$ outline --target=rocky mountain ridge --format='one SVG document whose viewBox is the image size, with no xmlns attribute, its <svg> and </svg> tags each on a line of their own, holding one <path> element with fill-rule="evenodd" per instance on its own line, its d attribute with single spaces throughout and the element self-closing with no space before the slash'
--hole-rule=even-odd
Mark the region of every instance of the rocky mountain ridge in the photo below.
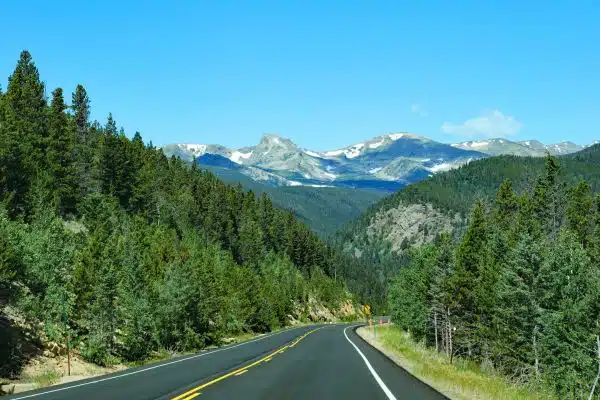
<svg viewBox="0 0 600 400">
<path fill-rule="evenodd" d="M 511 141 L 507 139 L 498 138 L 476 141 L 470 141 L 452 144 L 453 147 L 469 150 L 476 150 L 493 156 L 500 155 L 506 155 L 529 156 L 539 157 L 543 156 L 547 153 L 554 155 L 561 155 L 570 154 L 581 150 L 588 146 L 581 146 L 572 142 L 568 141 L 547 145 L 537 140 L 516 141 Z"/>
<path fill-rule="evenodd" d="M 164 145 L 163 150 L 168 156 L 175 155 L 189 162 L 195 161 L 203 165 L 217 165 L 239 170 L 239 172 L 257 181 L 276 186 L 348 187 L 353 188 L 372 188 L 385 191 L 394 191 L 408 184 L 419 181 L 441 171 L 448 170 L 465 164 L 473 160 L 488 157 L 484 153 L 472 150 L 460 149 L 419 136 L 407 133 L 393 133 L 378 137 L 340 149 L 324 152 L 318 152 L 301 148 L 290 140 L 276 135 L 264 135 L 258 145 L 235 150 L 219 145 L 181 144 Z"/>
<path fill-rule="evenodd" d="M 289 139 L 273 134 L 265 134 L 257 145 L 233 150 L 218 144 L 170 144 L 163 147 L 163 151 L 169 156 L 174 155 L 190 162 L 195 160 L 198 164 L 236 169 L 240 173 L 256 181 L 272 186 L 343 187 L 376 189 L 382 191 L 395 191 L 409 184 L 420 181 L 442 171 L 453 169 L 475 160 L 498 155 L 542 156 L 547 153 L 561 155 L 573 153 L 585 148 L 570 141 L 547 145 L 536 140 L 516 141 L 499 138 L 448 144 L 437 142 L 422 136 L 402 132 L 383 135 L 339 149 L 321 152 L 301 148 Z"/>
</svg>

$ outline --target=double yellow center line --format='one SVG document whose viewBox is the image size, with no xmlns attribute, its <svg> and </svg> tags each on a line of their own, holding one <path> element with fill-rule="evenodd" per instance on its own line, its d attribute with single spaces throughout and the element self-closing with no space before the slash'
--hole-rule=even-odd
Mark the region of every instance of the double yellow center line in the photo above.
<svg viewBox="0 0 600 400">
<path fill-rule="evenodd" d="M 190 400 L 196 397 L 200 394 L 199 391 L 203 389 L 227 378 L 236 375 L 238 376 L 244 374 L 250 368 L 265 362 L 271 361 L 271 358 L 282 353 L 288 348 L 292 348 L 307 336 L 322 328 L 316 328 L 302 335 L 295 340 L 290 342 L 266 356 L 250 364 L 218 377 L 214 379 L 171 399 L 172 400 Z"/>
</svg>

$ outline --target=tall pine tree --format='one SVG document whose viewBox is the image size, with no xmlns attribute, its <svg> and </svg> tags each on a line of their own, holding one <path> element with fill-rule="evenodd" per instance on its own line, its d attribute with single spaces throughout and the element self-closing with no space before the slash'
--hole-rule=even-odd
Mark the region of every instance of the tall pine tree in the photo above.
<svg viewBox="0 0 600 400">
<path fill-rule="evenodd" d="M 25 50 L 21 54 L 14 72 L 9 78 L 7 92 L 3 96 L 1 116 L 3 120 L 0 126 L 0 159 L 2 163 L 0 182 L 0 196 L 11 199 L 10 211 L 18 213 L 25 211 L 25 198 L 37 170 L 44 167 L 46 138 L 46 105 L 44 84 L 40 80 L 39 73 L 29 52 Z"/>
<path fill-rule="evenodd" d="M 53 96 L 48 120 L 49 136 L 47 143 L 46 162 L 53 179 L 50 190 L 53 191 L 61 215 L 75 212 L 78 199 L 80 198 L 77 171 L 74 160 L 75 135 L 68 121 L 68 117 L 65 111 L 67 107 L 64 101 L 62 88 L 58 88 L 52 92 Z"/>
</svg>

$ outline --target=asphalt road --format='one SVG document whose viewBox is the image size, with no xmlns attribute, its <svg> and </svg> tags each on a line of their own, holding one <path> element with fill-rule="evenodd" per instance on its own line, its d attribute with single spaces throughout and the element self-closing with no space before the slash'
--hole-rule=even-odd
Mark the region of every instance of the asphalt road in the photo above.
<svg viewBox="0 0 600 400">
<path fill-rule="evenodd" d="M 357 325 L 324 325 L 315 327 L 302 327 L 287 330 L 242 343 L 199 354 L 105 376 L 20 394 L 8 397 L 12 399 L 132 399 L 161 399 L 184 400 L 199 399 L 380 399 L 445 399 L 445 397 L 413 377 L 355 334 L 354 329 Z"/>
</svg>

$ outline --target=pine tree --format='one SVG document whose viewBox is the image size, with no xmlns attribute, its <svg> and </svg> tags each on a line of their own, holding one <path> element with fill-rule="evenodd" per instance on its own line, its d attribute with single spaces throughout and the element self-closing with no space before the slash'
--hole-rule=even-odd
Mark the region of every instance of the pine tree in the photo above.
<svg viewBox="0 0 600 400">
<path fill-rule="evenodd" d="M 533 198 L 533 206 L 536 214 L 536 218 L 540 221 L 542 229 L 553 237 L 557 235 L 562 223 L 563 207 L 565 196 L 565 185 L 559 179 L 560 167 L 556 158 L 552 155 L 548 154 L 545 160 L 545 174 L 539 177 L 534 189 Z"/>
<path fill-rule="evenodd" d="M 451 350 L 451 341 L 449 332 L 452 326 L 450 314 L 451 300 L 450 285 L 450 279 L 453 273 L 455 256 L 454 251 L 454 245 L 450 233 L 442 233 L 439 240 L 437 256 L 433 265 L 431 284 L 428 295 L 431 308 L 434 330 L 434 340 L 436 347 L 436 351 L 440 351 L 440 341 L 449 357 Z"/>
<path fill-rule="evenodd" d="M 79 144 L 84 145 L 88 144 L 88 136 L 90 105 L 90 101 L 87 93 L 83 85 L 78 84 L 72 95 L 72 105 L 71 107 L 73 111 L 77 138 Z"/>
<path fill-rule="evenodd" d="M 49 136 L 47 144 L 46 162 L 53 179 L 51 189 L 56 197 L 60 213 L 62 215 L 75 212 L 77 202 L 80 197 L 79 190 L 77 172 L 74 161 L 75 136 L 69 124 L 65 111 L 67 107 L 64 102 L 62 89 L 59 88 L 54 91 L 49 116 Z"/>
<path fill-rule="evenodd" d="M 13 223 L 9 220 L 5 210 L 0 209 L 0 297 L 0 301 L 4 304 L 8 303 L 8 298 L 4 298 L 3 293 L 8 293 L 7 284 L 19 276 L 22 272 L 20 264 L 20 261 L 15 248 L 15 240 Z"/>
<path fill-rule="evenodd" d="M 512 181 L 508 180 L 505 180 L 500 187 L 496 195 L 495 204 L 493 215 L 493 221 L 495 225 L 500 231 L 509 232 L 514 224 L 514 219 L 519 208 L 518 205 L 518 198 L 513 190 Z"/>
<path fill-rule="evenodd" d="M 0 195 L 5 198 L 10 197 L 11 203 L 10 211 L 21 212 L 26 211 L 25 198 L 31 181 L 38 168 L 43 168 L 46 139 L 46 133 L 44 85 L 40 80 L 39 73 L 32 60 L 30 53 L 25 50 L 21 54 L 14 72 L 9 78 L 9 83 L 7 91 L 3 98 L 3 109 L 2 113 L 3 122 L 0 126 L 0 158 L 2 162 Z"/>
<path fill-rule="evenodd" d="M 496 347 L 496 355 L 503 368 L 510 373 L 519 370 L 521 375 L 530 376 L 536 376 L 540 374 L 539 357 L 539 344 L 540 318 L 541 310 L 539 302 L 537 285 L 539 273 L 544 259 L 543 249 L 544 245 L 526 232 L 523 232 L 519 237 L 515 246 L 510 252 L 505 263 L 499 287 L 499 297 L 497 313 L 498 321 L 498 331 Z"/>
<path fill-rule="evenodd" d="M 62 221 L 54 216 L 50 210 L 46 209 L 43 213 L 36 215 L 28 233 L 23 242 L 23 261 L 26 272 L 25 280 L 33 292 L 30 311 L 34 319 L 42 318 L 46 323 L 44 327 L 45 332 L 51 340 L 61 343 L 65 343 L 65 335 L 72 320 L 75 297 L 73 283 L 73 262 L 75 250 L 74 241 L 64 227 Z"/>
<path fill-rule="evenodd" d="M 590 185 L 584 181 L 580 181 L 578 185 L 568 191 L 568 202 L 566 212 L 566 217 L 567 227 L 573 231 L 577 236 L 581 244 L 586 248 L 590 245 L 593 229 L 593 209 L 594 203 Z"/>
<path fill-rule="evenodd" d="M 262 258 L 262 252 L 264 247 L 263 238 L 263 234 L 258 223 L 251 219 L 246 219 L 241 222 L 238 245 L 239 262 L 251 265 L 257 262 Z"/>
<path fill-rule="evenodd" d="M 496 272 L 491 270 L 490 262 L 488 229 L 483 202 L 477 202 L 474 207 L 467 230 L 456 252 L 456 266 L 455 273 L 451 280 L 452 291 L 454 292 L 454 307 L 460 321 L 457 327 L 457 339 L 461 341 L 468 355 L 480 355 L 487 357 L 490 348 L 489 339 L 495 295 Z"/>
<path fill-rule="evenodd" d="M 389 306 L 392 318 L 396 324 L 408 331 L 418 340 L 433 336 L 430 329 L 431 309 L 427 301 L 430 288 L 432 273 L 432 266 L 435 262 L 436 256 L 436 249 L 432 246 L 425 246 L 418 249 L 411 249 L 410 262 L 391 282 L 389 290 Z"/>
<path fill-rule="evenodd" d="M 100 146 L 96 160 L 96 176 L 102 193 L 114 195 L 119 201 L 123 208 L 128 208 L 133 188 L 133 180 L 134 172 L 132 166 L 132 161 L 128 156 L 130 142 L 124 137 L 119 134 L 116 123 L 111 114 L 109 114 L 103 133 L 100 140 Z"/>
<path fill-rule="evenodd" d="M 592 261 L 597 265 L 600 265 L 600 195 L 596 195 L 595 201 L 594 214 L 594 231 L 592 241 L 593 246 L 590 252 L 591 252 Z"/>
<path fill-rule="evenodd" d="M 596 336 L 600 334 L 598 325 L 600 297 L 600 275 L 598 269 L 593 266 L 574 233 L 568 230 L 562 230 L 555 244 L 549 248 L 549 254 L 541 268 L 537 286 L 542 310 L 540 344 L 540 361 L 549 380 L 555 387 L 559 398 L 571 399 L 587 397 L 597 369 L 596 354 Z"/>
<path fill-rule="evenodd" d="M 145 359 L 154 346 L 154 339 L 156 335 L 152 318 L 152 312 L 150 299 L 148 293 L 149 282 L 144 275 L 145 265 L 145 246 L 147 242 L 145 224 L 139 223 L 135 224 L 127 223 L 125 236 L 120 248 L 120 257 L 122 261 L 122 267 L 118 274 L 117 289 L 117 309 L 119 325 L 118 340 L 120 344 L 119 352 L 128 360 L 136 360 Z"/>
<path fill-rule="evenodd" d="M 72 125 L 71 130 L 75 132 L 76 140 L 76 145 L 74 151 L 75 162 L 80 182 L 80 193 L 88 193 L 97 189 L 94 186 L 92 169 L 94 161 L 94 150 L 97 144 L 98 131 L 98 127 L 89 124 L 90 106 L 90 101 L 87 93 L 85 89 L 82 85 L 78 85 L 72 95 L 72 103 L 71 108 L 73 115 L 71 121 Z"/>
</svg>

